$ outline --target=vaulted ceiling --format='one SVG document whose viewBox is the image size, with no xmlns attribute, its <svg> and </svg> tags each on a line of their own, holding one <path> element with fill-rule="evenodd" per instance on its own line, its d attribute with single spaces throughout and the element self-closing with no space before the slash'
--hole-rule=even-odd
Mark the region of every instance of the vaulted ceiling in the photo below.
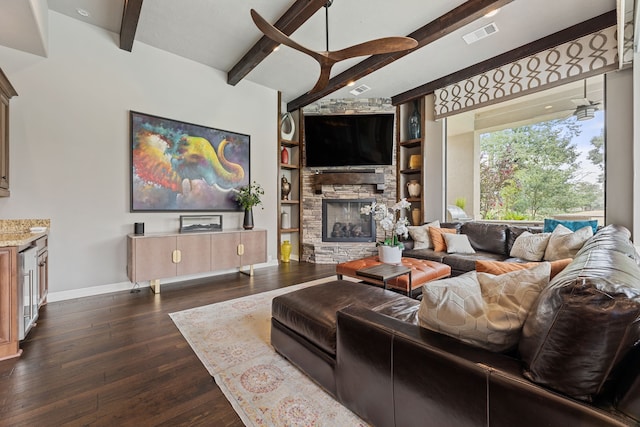
<svg viewBox="0 0 640 427">
<path fill-rule="evenodd" d="M 66 0 L 4 0 L 0 4 L 0 44 L 46 57 L 48 47 L 47 10 L 67 15 L 120 35 L 120 43 L 113 46 L 136 53 L 136 43 L 143 43 L 207 65 L 227 73 L 230 84 L 244 84 L 249 81 L 281 91 L 283 100 L 297 107 L 324 98 L 352 98 L 347 82 L 354 79 L 356 87 L 363 85 L 371 88 L 360 97 L 392 97 L 555 33 L 566 28 L 616 9 L 616 0 L 357 0 L 337 0 L 326 10 L 325 1 L 311 0 Z M 413 35 L 420 43 L 420 47 L 406 54 L 351 59 L 335 64 L 328 90 L 312 97 L 306 94 L 314 85 L 319 73 L 318 63 L 306 55 L 284 46 L 272 53 L 274 43 L 264 37 L 251 20 L 250 12 L 252 8 L 299 43 L 314 50 L 325 50 L 326 21 L 328 11 L 329 50 L 334 50 L 380 37 Z M 463 39 L 463 35 L 480 29 L 494 22 L 498 32 L 469 45 Z M 500 6 L 499 14 L 485 18 L 485 13 Z M 88 16 L 81 15 L 77 9 L 88 12 Z"/>
</svg>

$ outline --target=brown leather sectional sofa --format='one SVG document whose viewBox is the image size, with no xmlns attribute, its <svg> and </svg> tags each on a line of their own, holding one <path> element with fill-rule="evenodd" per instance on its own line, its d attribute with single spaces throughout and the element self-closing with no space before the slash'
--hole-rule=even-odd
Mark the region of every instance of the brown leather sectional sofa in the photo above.
<svg viewBox="0 0 640 427">
<path fill-rule="evenodd" d="M 469 239 L 470 244 L 476 252 L 475 254 L 451 254 L 431 249 L 414 249 L 412 239 L 404 240 L 405 247 L 402 256 L 429 260 L 443 263 L 451 266 L 453 277 L 475 269 L 475 260 L 512 261 L 519 261 L 510 257 L 511 249 L 517 237 L 525 231 L 536 233 L 542 232 L 542 227 L 536 226 L 522 226 L 493 223 L 471 222 L 463 222 L 441 223 L 442 228 L 456 228 L 459 234 L 465 234 Z"/>
<path fill-rule="evenodd" d="M 490 352 L 418 326 L 417 313 L 420 302 L 399 294 L 359 283 L 336 281 L 310 287 L 277 297 L 273 300 L 271 341 L 277 350 L 355 413 L 374 426 L 505 426 L 640 426 L 640 325 L 640 269 L 628 230 L 610 225 L 601 230 L 585 244 L 572 263 L 556 276 L 540 296 L 527 318 L 518 348 L 506 354 Z"/>
</svg>

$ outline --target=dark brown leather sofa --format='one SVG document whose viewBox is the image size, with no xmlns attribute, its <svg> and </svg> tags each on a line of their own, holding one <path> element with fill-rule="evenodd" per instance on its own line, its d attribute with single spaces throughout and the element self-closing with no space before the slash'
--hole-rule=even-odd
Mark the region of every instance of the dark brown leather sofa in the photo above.
<svg viewBox="0 0 640 427">
<path fill-rule="evenodd" d="M 470 244 L 476 252 L 475 254 L 451 254 L 431 249 L 414 249 L 412 239 L 404 240 L 405 247 L 402 256 L 439 262 L 450 265 L 453 277 L 475 269 L 475 260 L 509 261 L 521 261 L 510 256 L 511 249 L 517 237 L 525 231 L 536 233 L 542 232 L 542 227 L 536 226 L 523 226 L 470 221 L 464 222 L 441 223 L 442 228 L 456 228 L 459 234 L 464 234 L 468 236 Z"/>
<path fill-rule="evenodd" d="M 396 293 L 360 283 L 336 281 L 310 287 L 277 297 L 273 300 L 271 341 L 276 350 L 306 373 L 348 408 L 374 426 L 490 426 L 494 427 L 583 426 L 640 426 L 640 269 L 627 229 L 611 226 L 600 230 L 584 247 L 569 266 L 553 280 L 540 296 L 525 324 L 519 348 L 507 354 L 490 352 L 418 326 L 417 313 L 420 302 Z"/>
</svg>

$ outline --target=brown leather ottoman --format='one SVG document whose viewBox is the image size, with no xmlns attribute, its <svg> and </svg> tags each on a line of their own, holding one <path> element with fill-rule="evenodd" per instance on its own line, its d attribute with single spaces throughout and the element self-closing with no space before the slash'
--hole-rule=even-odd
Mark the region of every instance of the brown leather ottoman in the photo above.
<svg viewBox="0 0 640 427">
<path fill-rule="evenodd" d="M 334 375 L 336 348 L 337 311 L 354 304 L 385 313 L 392 309 L 402 315 L 416 317 L 418 302 L 395 292 L 379 289 L 373 289 L 368 285 L 346 281 L 337 280 L 302 289 L 275 297 L 272 302 L 271 335 L 271 344 L 277 351 L 306 373 L 327 390 L 335 395 L 335 380 Z"/>
<path fill-rule="evenodd" d="M 404 291 L 407 295 L 411 295 L 413 290 L 420 288 L 426 283 L 438 279 L 449 277 L 451 273 L 451 267 L 438 262 L 408 257 L 403 257 L 401 260 L 403 265 L 412 269 L 412 289 L 408 289 L 409 285 L 409 279 L 407 274 L 388 281 L 387 285 L 392 288 Z M 369 257 L 341 263 L 336 266 L 336 272 L 338 279 L 342 279 L 343 275 L 364 280 L 368 283 L 382 285 L 382 282 L 356 275 L 356 271 L 365 268 L 382 264 L 376 255 Z M 418 291 L 416 295 L 421 294 Z"/>
</svg>

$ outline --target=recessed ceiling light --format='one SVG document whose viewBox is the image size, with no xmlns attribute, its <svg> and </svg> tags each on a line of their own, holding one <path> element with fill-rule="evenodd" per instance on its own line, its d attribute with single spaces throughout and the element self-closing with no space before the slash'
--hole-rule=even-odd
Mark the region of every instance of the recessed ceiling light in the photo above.
<svg viewBox="0 0 640 427">
<path fill-rule="evenodd" d="M 273 52 L 275 52 L 279 51 L 280 47 L 280 45 L 277 45 L 277 46 L 273 48 Z"/>
<path fill-rule="evenodd" d="M 76 10 L 78 14 L 84 17 L 87 17 L 91 14 L 86 10 L 81 8 L 77 8 Z"/>
<path fill-rule="evenodd" d="M 552 109 L 553 108 L 552 105 L 547 105 L 543 108 L 548 109 Z"/>
<path fill-rule="evenodd" d="M 498 8 L 493 10 L 492 10 L 486 14 L 484 16 L 488 18 L 492 17 L 498 14 L 500 10 L 500 8 Z"/>
<path fill-rule="evenodd" d="M 350 87 L 355 85 L 355 81 L 351 81 L 347 83 L 347 86 Z"/>
</svg>

